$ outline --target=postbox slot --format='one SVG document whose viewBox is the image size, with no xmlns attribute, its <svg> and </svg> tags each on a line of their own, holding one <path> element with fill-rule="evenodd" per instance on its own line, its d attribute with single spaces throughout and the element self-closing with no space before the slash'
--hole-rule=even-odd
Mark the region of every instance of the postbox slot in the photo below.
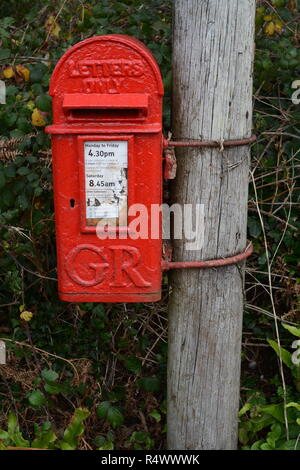
<svg viewBox="0 0 300 470">
<path fill-rule="evenodd" d="M 85 121 L 83 120 L 95 121 L 99 120 L 101 121 L 130 120 L 142 119 L 146 117 L 143 110 L 135 108 L 129 109 L 92 109 L 84 108 L 80 109 L 71 109 L 68 117 L 72 120 Z"/>
<path fill-rule="evenodd" d="M 131 121 L 142 120 L 147 117 L 148 105 L 148 94 L 133 94 L 91 94 L 87 95 L 79 94 L 67 94 L 64 96 L 63 107 L 67 115 L 68 120 L 73 121 Z"/>
</svg>

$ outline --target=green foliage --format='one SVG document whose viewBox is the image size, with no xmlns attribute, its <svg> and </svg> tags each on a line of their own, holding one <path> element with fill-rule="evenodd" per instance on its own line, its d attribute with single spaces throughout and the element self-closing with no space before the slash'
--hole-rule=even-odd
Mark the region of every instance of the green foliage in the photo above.
<svg viewBox="0 0 300 470">
<path fill-rule="evenodd" d="M 154 440 L 150 438 L 149 433 L 144 431 L 140 431 L 138 432 L 134 432 L 131 436 L 128 443 L 132 445 L 134 450 L 148 450 L 153 449 L 154 444 Z"/>
<path fill-rule="evenodd" d="M 77 408 L 71 422 L 66 429 L 62 440 L 59 445 L 62 450 L 73 450 L 77 448 L 78 440 L 83 433 L 85 429 L 83 423 L 91 413 L 86 409 Z"/>
<path fill-rule="evenodd" d="M 300 79 L 300 60 L 299 37 L 296 33 L 300 5 L 299 1 L 281 0 L 257 1 L 256 20 L 256 49 L 254 69 L 254 130 L 259 139 L 252 149 L 252 176 L 250 185 L 248 231 L 254 243 L 255 255 L 249 263 L 252 269 L 246 281 L 249 308 L 245 315 L 245 339 L 254 343 L 269 345 L 270 349 L 256 347 L 245 350 L 245 356 L 253 356 L 254 360 L 244 360 L 243 385 L 247 391 L 242 392 L 244 406 L 240 413 L 240 441 L 244 448 L 253 450 L 290 449 L 299 448 L 297 438 L 300 431 L 297 413 L 289 408 L 290 403 L 300 403 L 299 364 L 295 362 L 296 351 L 290 333 L 299 338 L 299 288 L 299 268 L 300 255 L 298 235 L 300 225 L 299 214 L 300 189 L 299 184 L 299 140 L 300 106 L 292 103 L 293 82 Z M 283 324 L 278 320 L 280 343 L 279 347 L 273 316 L 275 308 L 277 318 L 282 318 L 296 325 Z M 282 386 L 278 373 L 278 362 L 276 355 L 282 360 L 286 386 Z M 269 269 L 271 273 L 272 301 L 269 292 L 270 288 Z M 251 364 L 255 369 L 249 371 Z M 277 353 L 272 355 L 272 349 Z"/>
<path fill-rule="evenodd" d="M 138 358 L 131 356 L 127 357 L 126 356 L 124 363 L 125 367 L 131 372 L 138 375 L 139 374 L 142 372 L 142 365 L 141 361 Z"/>
<path fill-rule="evenodd" d="M 291 402 L 286 405 L 286 415 L 284 412 L 284 403 L 265 405 L 265 397 L 258 392 L 252 395 L 244 406 L 240 413 L 239 439 L 242 445 L 244 450 L 300 450 L 300 443 L 298 438 L 300 431 L 300 404 Z"/>
<path fill-rule="evenodd" d="M 97 415 L 101 418 L 106 419 L 111 425 L 114 428 L 118 427 L 122 425 L 124 421 L 124 417 L 122 413 L 119 409 L 118 407 L 112 406 L 110 402 L 108 401 L 103 401 L 97 408 Z"/>
<path fill-rule="evenodd" d="M 51 423 L 46 421 L 47 422 L 42 423 L 42 425 L 40 428 L 36 423 L 34 427 L 35 433 L 35 437 L 33 441 L 31 446 L 32 448 L 43 449 L 51 449 L 53 445 L 57 439 L 56 435 L 51 428 Z"/>
<path fill-rule="evenodd" d="M 269 344 L 274 350 L 278 356 L 286 366 L 290 369 L 295 385 L 297 391 L 300 392 L 300 360 L 295 360 L 294 356 L 288 351 L 282 347 L 278 345 L 278 343 L 272 340 L 268 339 Z M 300 329 L 289 325 L 284 325 L 284 327 L 294 335 L 298 337 L 300 333 Z M 298 357 L 300 350 L 300 346 L 297 347 L 296 356 Z"/>
<path fill-rule="evenodd" d="M 31 405 L 35 407 L 41 406 L 45 404 L 46 403 L 46 399 L 44 394 L 39 390 L 33 390 L 28 396 L 28 400 Z"/>
<path fill-rule="evenodd" d="M 32 443 L 30 444 L 29 440 L 24 439 L 18 425 L 16 414 L 11 413 L 8 418 L 8 424 L 7 431 L 0 430 L 0 447 L 2 450 L 8 447 L 15 447 L 43 449 L 53 449 L 58 448 L 64 450 L 72 450 L 76 449 L 78 445 L 78 441 L 84 432 L 85 429 L 83 423 L 91 413 L 86 409 L 77 408 L 70 423 L 65 430 L 62 439 L 58 439 L 57 435 L 53 430 L 50 422 L 44 421 L 40 427 L 35 422 L 34 427 L 34 437 Z"/>
<path fill-rule="evenodd" d="M 300 364 L 294 363 L 291 353 L 274 341 L 268 340 L 270 345 L 283 362 L 291 371 L 292 377 L 294 378 L 296 391 L 290 390 L 286 393 L 282 394 L 282 387 L 278 387 L 275 400 L 280 402 L 268 404 L 264 395 L 260 392 L 256 392 L 249 397 L 240 411 L 239 416 L 241 420 L 239 430 L 239 439 L 245 450 L 300 450 L 300 444 L 299 440 L 300 430 Z M 300 329 L 288 325 L 284 325 L 286 329 L 296 336 L 299 335 Z M 296 400 L 286 403 L 287 399 Z M 281 401 L 283 394 L 285 401 Z"/>
<path fill-rule="evenodd" d="M 160 381 L 157 377 L 145 377 L 138 380 L 138 385 L 143 389 L 148 391 L 153 392 L 159 391 L 161 386 Z"/>
<path fill-rule="evenodd" d="M 10 413 L 8 417 L 7 431 L 0 430 L 0 437 L 3 442 L 3 445 L 10 445 L 18 447 L 29 447 L 29 441 L 25 439 L 24 439 L 18 425 L 17 418 L 13 413 Z"/>
</svg>

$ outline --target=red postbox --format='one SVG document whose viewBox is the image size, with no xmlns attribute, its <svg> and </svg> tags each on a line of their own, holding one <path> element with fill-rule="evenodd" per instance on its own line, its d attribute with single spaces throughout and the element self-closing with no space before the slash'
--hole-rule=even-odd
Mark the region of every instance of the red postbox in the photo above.
<svg viewBox="0 0 300 470">
<path fill-rule="evenodd" d="M 162 204 L 162 106 L 163 84 L 158 66 L 150 51 L 136 39 L 121 35 L 106 35 L 84 40 L 67 51 L 56 65 L 50 84 L 50 93 L 53 98 L 53 123 L 45 131 L 52 134 L 52 145 L 59 293 L 61 299 L 74 302 L 140 302 L 155 301 L 161 299 L 161 271 L 162 248 L 161 225 L 159 221 L 158 237 L 140 237 L 136 225 L 132 224 L 134 216 L 129 209 L 135 204 L 142 204 L 151 219 L 151 206 Z"/>
</svg>

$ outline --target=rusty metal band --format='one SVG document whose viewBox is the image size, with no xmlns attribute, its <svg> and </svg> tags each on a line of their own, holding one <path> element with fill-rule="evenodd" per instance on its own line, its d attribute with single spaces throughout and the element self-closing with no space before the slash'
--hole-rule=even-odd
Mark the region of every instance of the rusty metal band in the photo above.
<svg viewBox="0 0 300 470">
<path fill-rule="evenodd" d="M 240 262 L 248 258 L 253 252 L 253 245 L 251 241 L 247 240 L 248 244 L 245 251 L 239 254 L 230 257 L 203 261 L 187 261 L 177 262 L 162 260 L 162 270 L 177 269 L 195 268 L 199 269 L 214 268 L 226 266 L 235 264 Z"/>
<path fill-rule="evenodd" d="M 209 141 L 193 140 L 175 141 L 166 139 L 166 147 L 194 147 L 221 148 L 232 147 L 248 145 L 254 143 L 256 140 L 256 135 L 252 135 L 251 137 L 242 139 L 231 140 Z"/>
</svg>

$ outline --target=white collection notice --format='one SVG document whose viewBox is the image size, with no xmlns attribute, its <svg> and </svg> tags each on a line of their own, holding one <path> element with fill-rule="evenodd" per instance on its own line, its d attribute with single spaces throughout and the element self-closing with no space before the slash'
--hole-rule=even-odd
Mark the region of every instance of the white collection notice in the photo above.
<svg viewBox="0 0 300 470">
<path fill-rule="evenodd" d="M 104 219 L 103 222 L 109 224 L 109 219 L 118 219 L 118 225 L 127 225 L 127 197 L 128 189 L 127 178 L 128 156 L 128 141 L 86 141 L 84 145 L 85 183 L 86 207 L 86 218 L 98 221 Z M 90 223 L 92 226 L 96 223 Z"/>
</svg>

